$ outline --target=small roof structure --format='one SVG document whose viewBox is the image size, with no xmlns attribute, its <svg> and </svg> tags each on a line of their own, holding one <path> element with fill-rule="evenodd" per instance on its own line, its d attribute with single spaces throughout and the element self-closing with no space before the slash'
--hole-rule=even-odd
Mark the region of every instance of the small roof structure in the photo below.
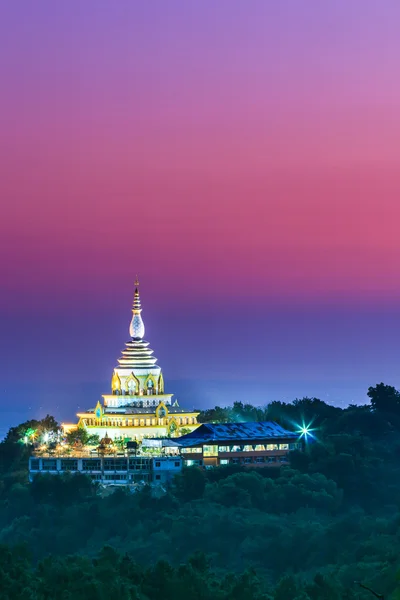
<svg viewBox="0 0 400 600">
<path fill-rule="evenodd" d="M 298 439 L 298 434 L 285 429 L 275 422 L 244 422 L 240 423 L 233 423 L 215 424 L 209 423 L 203 424 L 189 434 L 176 438 L 176 442 L 182 447 L 188 447 L 203 444 L 201 443 L 253 441 L 284 439 Z"/>
<path fill-rule="evenodd" d="M 113 444 L 113 440 L 109 437 L 107 431 L 105 437 L 103 437 L 100 441 L 100 445 L 102 446 L 107 445 L 111 445 Z"/>
</svg>

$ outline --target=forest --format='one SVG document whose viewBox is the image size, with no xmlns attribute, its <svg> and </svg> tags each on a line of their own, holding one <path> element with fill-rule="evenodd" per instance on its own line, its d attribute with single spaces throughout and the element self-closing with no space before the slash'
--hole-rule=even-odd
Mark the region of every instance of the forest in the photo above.
<svg viewBox="0 0 400 600">
<path fill-rule="evenodd" d="M 303 451 L 292 451 L 289 466 L 254 471 L 234 466 L 204 471 L 193 467 L 182 470 L 165 494 L 155 495 L 148 486 L 133 494 L 123 487 L 108 495 L 100 494 L 98 486 L 83 474 L 39 475 L 29 484 L 27 469 L 30 445 L 20 441 L 30 428 L 56 429 L 58 425 L 50 415 L 42 421 L 29 421 L 11 429 L 0 445 L 0 598 L 35 600 L 102 600 L 113 596 L 121 600 L 366 600 L 375 598 L 400 600 L 400 391 L 382 383 L 368 389 L 369 404 L 338 408 L 315 398 L 298 399 L 290 403 L 274 402 L 259 408 L 237 402 L 230 408 L 215 408 L 201 412 L 201 422 L 273 420 L 292 430 L 305 423 L 312 432 Z"/>
</svg>

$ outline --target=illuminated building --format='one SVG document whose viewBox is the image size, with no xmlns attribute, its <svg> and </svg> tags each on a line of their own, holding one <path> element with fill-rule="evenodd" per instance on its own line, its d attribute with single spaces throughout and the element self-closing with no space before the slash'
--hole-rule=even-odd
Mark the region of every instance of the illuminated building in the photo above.
<svg viewBox="0 0 400 600">
<path fill-rule="evenodd" d="M 87 475 L 93 480 L 105 485 L 130 485 L 136 483 L 144 483 L 165 484 L 172 480 L 175 475 L 182 470 L 182 459 L 178 456 L 135 456 L 126 452 L 121 454 L 110 456 L 99 454 L 95 455 L 88 453 L 78 453 L 73 456 L 66 456 L 36 455 L 29 458 L 29 477 L 31 482 L 38 473 L 45 473 L 53 475 L 59 475 L 65 473 L 82 473 Z"/>
<path fill-rule="evenodd" d="M 251 423 L 204 423 L 191 432 L 183 436 L 166 439 L 157 438 L 143 439 L 142 444 L 131 444 L 134 448 L 119 449 L 109 437 L 102 439 L 108 443 L 101 444 L 97 449 L 82 448 L 67 452 L 36 451 L 29 459 L 29 477 L 31 481 L 39 473 L 58 475 L 67 472 L 83 473 L 105 486 L 112 485 L 130 485 L 138 483 L 168 484 L 183 467 L 195 466 L 208 469 L 221 466 L 234 465 L 250 468 L 270 467 L 274 468 L 289 465 L 289 453 L 293 450 L 302 450 L 303 442 L 297 433 L 285 429 L 276 423 L 267 421 Z"/>
<path fill-rule="evenodd" d="M 168 484 L 183 467 L 197 466 L 208 469 L 221 466 L 234 465 L 250 468 L 276 468 L 289 464 L 289 453 L 294 450 L 302 450 L 303 442 L 297 433 L 286 430 L 274 422 L 246 422 L 248 423 L 203 424 L 190 433 L 180 437 L 165 439 L 157 438 L 145 439 L 133 449 L 127 448 L 121 451 L 109 438 L 105 438 L 108 444 L 102 444 L 96 449 L 83 448 L 67 453 L 36 452 L 29 460 L 29 474 L 31 482 L 37 473 L 61 474 L 67 472 L 80 472 L 105 485 L 128 485 L 139 483 Z"/>
<path fill-rule="evenodd" d="M 234 464 L 249 467 L 276 467 L 289 462 L 288 454 L 291 450 L 302 449 L 303 445 L 297 433 L 286 430 L 274 422 L 246 422 L 248 423 L 202 424 L 194 431 L 175 440 L 186 466 L 196 465 L 206 467 L 214 467 Z"/>
<path fill-rule="evenodd" d="M 221 466 L 236 465 L 248 468 L 270 467 L 274 468 L 289 464 L 289 453 L 293 450 L 301 450 L 304 444 L 298 434 L 284 429 L 275 422 L 248 422 L 249 423 L 202 424 L 195 430 L 183 436 L 167 439 L 143 439 L 138 451 L 127 449 L 121 451 L 107 438 L 109 448 L 104 444 L 93 450 L 86 449 L 76 450 L 71 454 L 63 453 L 36 452 L 29 460 L 29 474 L 31 482 L 37 473 L 61 474 L 67 472 L 80 472 L 105 485 L 130 485 L 136 483 L 168 484 L 184 466 L 196 466 L 207 469 Z"/>
<path fill-rule="evenodd" d="M 65 433 L 76 427 L 83 427 L 91 434 L 98 434 L 102 439 L 106 434 L 112 439 L 139 440 L 144 437 L 176 436 L 183 430 L 193 430 L 198 426 L 197 421 L 198 412 L 187 410 L 179 406 L 177 401 L 172 402 L 172 394 L 165 392 L 162 371 L 148 344 L 144 339 L 145 328 L 141 314 L 142 310 L 137 280 L 136 280 L 131 322 L 129 330 L 131 338 L 126 344 L 118 363 L 112 374 L 110 394 L 103 395 L 103 402 L 98 401 L 94 408 L 82 413 L 78 413 L 79 420 L 78 425 L 63 424 Z"/>
</svg>

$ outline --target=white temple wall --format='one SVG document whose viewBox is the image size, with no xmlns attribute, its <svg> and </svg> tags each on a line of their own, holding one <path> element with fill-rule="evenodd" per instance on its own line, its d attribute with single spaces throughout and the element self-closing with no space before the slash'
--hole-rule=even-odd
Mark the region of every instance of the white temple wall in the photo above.
<svg viewBox="0 0 400 600">
<path fill-rule="evenodd" d="M 143 437 L 159 437 L 166 436 L 168 432 L 166 426 L 140 427 L 102 427 L 90 426 L 86 428 L 89 434 L 94 435 L 99 435 L 100 439 L 104 438 L 106 434 L 112 439 L 123 438 L 140 439 Z"/>
<path fill-rule="evenodd" d="M 171 405 L 172 394 L 152 395 L 147 395 L 145 394 L 141 396 L 133 395 L 102 395 L 103 399 L 106 406 L 112 408 L 110 407 L 118 408 L 138 404 L 139 402 L 143 402 L 145 407 L 151 407 L 158 406 L 159 402 L 163 402 L 167 405 Z"/>
</svg>

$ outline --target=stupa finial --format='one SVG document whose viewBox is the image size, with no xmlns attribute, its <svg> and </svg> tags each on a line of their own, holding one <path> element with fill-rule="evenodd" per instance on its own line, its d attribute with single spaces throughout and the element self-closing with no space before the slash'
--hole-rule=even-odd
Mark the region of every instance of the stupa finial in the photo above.
<svg viewBox="0 0 400 600">
<path fill-rule="evenodd" d="M 133 305 L 132 310 L 133 314 L 130 326 L 130 334 L 133 339 L 143 339 L 144 335 L 144 324 L 140 313 L 142 312 L 138 285 L 139 287 L 139 281 L 136 275 L 135 284 L 135 288 Z"/>
</svg>

